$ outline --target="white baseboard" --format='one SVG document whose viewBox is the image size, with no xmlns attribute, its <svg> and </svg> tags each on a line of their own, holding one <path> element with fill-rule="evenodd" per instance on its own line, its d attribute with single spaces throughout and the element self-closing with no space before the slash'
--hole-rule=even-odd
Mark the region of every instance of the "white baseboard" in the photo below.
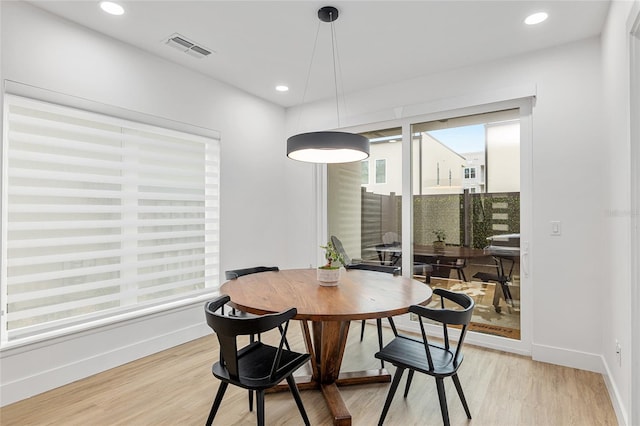
<svg viewBox="0 0 640 426">
<path fill-rule="evenodd" d="M 612 376 L 608 365 L 602 355 L 569 350 L 555 347 L 532 344 L 532 359 L 538 361 L 579 369 L 590 371 L 602 374 L 618 421 L 619 425 L 628 425 L 628 416 L 616 385 L 612 380 Z"/>
<path fill-rule="evenodd" d="M 116 324 L 85 331 L 72 335 L 2 351 L 0 355 L 0 406 L 4 406 L 73 382 L 212 333 L 204 321 L 203 304 L 199 303 Z"/>
<path fill-rule="evenodd" d="M 605 369 L 601 355 L 590 353 L 543 345 L 533 343 L 531 347 L 531 355 L 533 360 L 584 370 L 600 373 L 604 373 Z"/>
<path fill-rule="evenodd" d="M 617 387 L 615 383 L 611 379 L 613 376 L 610 369 L 608 364 L 603 357 L 602 361 L 605 371 L 603 374 L 603 376 L 614 410 L 616 414 L 619 425 L 624 426 L 630 425 L 627 411 L 625 409 Z"/>
</svg>

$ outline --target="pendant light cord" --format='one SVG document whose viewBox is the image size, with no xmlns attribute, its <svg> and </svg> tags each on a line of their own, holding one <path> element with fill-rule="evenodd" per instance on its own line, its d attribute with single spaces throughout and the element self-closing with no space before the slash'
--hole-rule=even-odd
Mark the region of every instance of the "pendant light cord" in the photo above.
<svg viewBox="0 0 640 426">
<path fill-rule="evenodd" d="M 302 113 L 304 106 L 309 83 L 314 58 L 317 45 L 320 28 L 321 23 L 319 20 L 316 33 L 310 61 L 306 79 L 304 88 L 303 92 L 302 101 L 300 105 L 300 110 L 298 116 L 297 124 L 296 126 L 298 131 L 300 129 L 300 125 Z"/>
<path fill-rule="evenodd" d="M 332 53 L 333 64 L 334 84 L 335 93 L 336 109 L 338 126 L 336 127 L 340 128 L 341 126 L 339 109 L 338 92 L 338 82 L 337 77 L 336 58 L 337 44 L 336 40 L 335 33 L 334 21 L 332 19 L 331 24 Z"/>
<path fill-rule="evenodd" d="M 331 36 L 332 58 L 333 65 L 334 91 L 336 105 L 337 123 L 337 128 L 341 127 L 339 100 L 339 83 L 338 75 L 340 75 L 340 83 L 342 83 L 342 72 L 339 57 L 339 52 L 337 40 L 334 23 L 333 15 L 330 11 L 330 26 Z M 312 69 L 318 42 L 321 23 L 319 20 L 316 32 L 312 53 L 306 79 L 299 113 L 296 126 L 298 131 L 300 128 L 301 118 L 305 103 Z M 344 108 L 346 112 L 346 102 L 343 96 Z"/>
<path fill-rule="evenodd" d="M 312 131 L 294 135 L 287 138 L 287 156 L 292 159 L 300 161 L 321 164 L 353 162 L 365 159 L 369 156 L 370 148 L 369 140 L 362 135 L 338 130 L 336 131 Z M 343 88 L 341 78 L 341 67 L 336 32 L 333 22 L 339 17 L 338 9 L 330 5 L 318 9 L 318 18 L 321 22 L 330 23 L 331 39 L 331 48 L 337 120 L 337 129 L 341 129 L 339 91 Z M 308 88 L 319 37 L 320 23 L 318 25 L 316 35 L 304 89 L 302 103 L 299 108 L 298 121 L 298 127 L 300 127 L 302 112 L 305 105 Z M 322 101 L 322 105 L 329 106 L 330 100 Z"/>
</svg>

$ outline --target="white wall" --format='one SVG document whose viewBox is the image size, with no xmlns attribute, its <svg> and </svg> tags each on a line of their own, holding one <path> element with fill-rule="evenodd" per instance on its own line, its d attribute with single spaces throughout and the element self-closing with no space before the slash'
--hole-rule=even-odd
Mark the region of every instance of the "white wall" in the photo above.
<svg viewBox="0 0 640 426">
<path fill-rule="evenodd" d="M 631 29 L 628 24 L 634 2 L 613 2 L 602 38 L 603 59 L 602 63 L 604 102 L 604 142 L 607 146 L 608 163 L 602 177 L 606 186 L 606 198 L 604 204 L 606 211 L 604 223 L 605 239 L 603 249 L 608 255 L 607 273 L 602 288 L 607 297 L 603 298 L 602 311 L 603 332 L 602 337 L 602 351 L 610 381 L 610 387 L 622 403 L 618 413 L 625 424 L 640 424 L 640 418 L 631 420 L 632 404 L 631 381 L 636 369 L 640 368 L 640 354 L 633 354 L 636 363 L 633 368 L 632 356 L 631 299 L 631 265 L 634 260 L 629 258 L 631 242 L 630 153 L 630 92 L 629 33 Z M 616 354 L 616 340 L 620 343 L 622 350 L 620 364 Z M 633 18 L 638 15 L 638 1 Z M 636 339 L 640 331 L 636 328 Z M 640 404 L 637 399 L 634 404 Z"/>
<path fill-rule="evenodd" d="M 285 158 L 284 109 L 120 42 L 54 16 L 23 2 L 4 2 L 0 4 L 1 24 L 1 77 L 6 79 L 86 99 L 219 131 L 221 135 L 221 270 L 260 264 L 274 264 L 282 267 L 309 266 L 309 258 L 315 259 L 315 250 L 308 245 L 315 229 L 309 225 L 313 198 L 308 196 L 310 185 L 290 180 L 292 171 L 296 180 L 300 166 Z M 3 405 L 96 372 L 189 340 L 207 333 L 201 301 L 189 307 L 142 319 L 0 353 L 0 401 Z"/>
<path fill-rule="evenodd" d="M 370 90 L 346 95 L 351 115 L 342 121 L 362 129 L 366 123 L 383 122 L 385 126 L 396 125 L 394 120 L 421 113 L 434 112 L 452 106 L 469 106 L 478 100 L 501 100 L 522 88 L 535 86 L 536 103 L 533 109 L 533 188 L 533 198 L 531 251 L 532 315 L 533 326 L 531 350 L 533 359 L 605 373 L 611 356 L 609 345 L 603 348 L 603 336 L 629 338 L 630 320 L 625 297 L 629 289 L 628 277 L 621 270 L 630 261 L 625 246 L 628 240 L 620 235 L 628 230 L 622 223 L 614 234 L 621 237 L 621 244 L 616 250 L 615 266 L 608 251 L 610 238 L 606 224 L 617 221 L 607 213 L 612 205 L 608 172 L 611 152 L 622 149 L 610 163 L 620 164 L 624 157 L 625 142 L 608 137 L 603 98 L 600 38 L 592 38 L 537 52 L 440 74 L 431 75 Z M 305 122 L 300 125 L 306 129 L 329 127 L 335 114 L 332 101 L 305 106 Z M 616 169 L 618 187 L 615 205 L 625 208 L 629 173 L 624 167 Z M 550 221 L 562 221 L 562 236 L 550 236 Z M 288 132 L 294 133 L 293 124 L 299 113 L 296 108 L 287 112 Z M 617 408 L 629 405 L 628 392 L 623 390 L 624 397 L 613 400 Z M 621 372 L 613 376 L 614 387 L 627 386 Z M 615 294 L 616 314 L 609 300 L 609 293 Z M 621 106 L 621 100 L 615 95 L 613 102 Z"/>
</svg>

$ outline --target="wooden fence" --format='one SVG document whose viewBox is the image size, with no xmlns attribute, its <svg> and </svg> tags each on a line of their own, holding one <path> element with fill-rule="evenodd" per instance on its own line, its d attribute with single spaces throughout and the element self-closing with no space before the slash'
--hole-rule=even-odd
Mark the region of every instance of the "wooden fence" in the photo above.
<svg viewBox="0 0 640 426">
<path fill-rule="evenodd" d="M 462 194 L 414 195 L 413 227 L 415 244 L 431 244 L 435 239 L 434 230 L 445 230 L 447 244 L 460 245 L 483 249 L 487 244 L 487 236 L 520 232 L 520 192 L 498 193 L 470 193 L 466 191 Z M 384 195 L 366 192 L 363 187 L 361 197 L 361 243 L 363 249 L 380 243 L 385 232 L 395 232 L 400 239 L 402 234 L 401 217 L 401 196 L 396 194 Z"/>
</svg>

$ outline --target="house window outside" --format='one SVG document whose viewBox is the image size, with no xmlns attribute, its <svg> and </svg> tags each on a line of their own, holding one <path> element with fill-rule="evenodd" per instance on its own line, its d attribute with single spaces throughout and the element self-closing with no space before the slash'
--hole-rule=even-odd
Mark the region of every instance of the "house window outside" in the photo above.
<svg viewBox="0 0 640 426">
<path fill-rule="evenodd" d="M 4 106 L 4 118 L 2 220 L 2 305 L 1 334 L 2 344 L 63 329 L 138 311 L 153 309 L 203 294 L 219 284 L 219 140 L 135 122 L 7 94 Z"/>
<path fill-rule="evenodd" d="M 475 179 L 476 177 L 476 169 L 474 168 L 465 168 L 464 171 L 464 178 L 467 179 Z"/>
<path fill-rule="evenodd" d="M 369 182 L 369 160 L 365 160 L 361 162 L 361 176 L 362 180 L 361 181 L 362 185 L 367 185 Z"/>
<path fill-rule="evenodd" d="M 384 159 L 379 159 L 377 160 L 376 161 L 376 184 L 382 184 L 386 183 L 386 160 Z"/>
</svg>

